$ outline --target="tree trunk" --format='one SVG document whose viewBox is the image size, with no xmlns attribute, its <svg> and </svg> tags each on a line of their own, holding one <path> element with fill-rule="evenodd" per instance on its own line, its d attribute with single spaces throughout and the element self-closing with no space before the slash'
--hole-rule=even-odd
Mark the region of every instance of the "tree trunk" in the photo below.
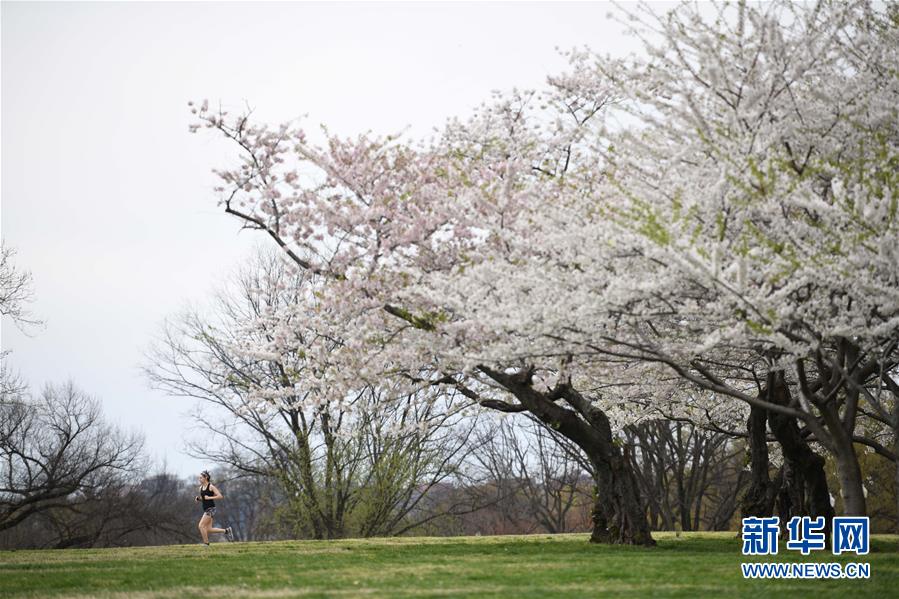
<svg viewBox="0 0 899 599">
<path fill-rule="evenodd" d="M 810 513 L 806 503 L 805 481 L 802 471 L 792 468 L 792 461 L 785 458 L 781 469 L 780 484 L 777 496 L 777 514 L 782 525 L 781 530 L 781 537 L 787 537 L 786 523 L 794 516 L 804 516 Z"/>
<path fill-rule="evenodd" d="M 655 542 L 652 538 L 646 516 L 646 512 L 640 500 L 636 478 L 630 468 L 630 464 L 621 453 L 618 447 L 610 444 L 614 454 L 610 460 L 604 459 L 601 454 L 606 452 L 595 450 L 587 453 L 598 475 L 598 490 L 593 511 L 593 529 L 590 541 L 597 543 L 605 543 L 654 546 Z"/>
<path fill-rule="evenodd" d="M 847 516 L 863 516 L 867 515 L 863 486 L 862 473 L 852 443 L 849 439 L 847 443 L 840 443 L 839 451 L 834 453 L 837 475 L 840 485 L 840 491 L 843 502 L 843 514 Z"/>
<path fill-rule="evenodd" d="M 581 395 L 569 385 L 560 385 L 549 394 L 538 391 L 532 387 L 532 370 L 525 370 L 512 375 L 484 366 L 480 366 L 481 371 L 513 394 L 523 407 L 546 425 L 572 441 L 581 448 L 595 469 L 598 488 L 594 505 L 592 542 L 654 546 L 644 507 L 640 497 L 637 481 L 631 465 L 613 437 L 609 420 L 605 413 Z M 555 402 L 563 398 L 574 409 L 568 409 Z"/>
<path fill-rule="evenodd" d="M 751 477 L 750 486 L 741 500 L 741 514 L 743 518 L 752 517 L 766 517 L 772 514 L 778 489 L 772 482 L 769 475 L 769 456 L 767 444 L 767 410 L 752 405 L 747 423 L 747 427 L 750 459 L 750 473 Z"/>
<path fill-rule="evenodd" d="M 898 397 L 895 408 L 894 433 L 894 455 L 896 458 L 894 463 L 895 467 L 894 494 L 896 505 L 896 523 L 894 532 L 899 534 L 899 399 Z"/>
<path fill-rule="evenodd" d="M 781 447 L 784 459 L 784 484 L 791 501 L 789 512 L 790 517 L 808 515 L 814 518 L 824 516 L 827 522 L 825 530 L 829 533 L 834 512 L 830 502 L 830 495 L 826 478 L 824 458 L 813 452 L 801 435 L 795 418 L 769 410 L 768 421 L 771 430 Z M 781 405 L 789 405 L 791 400 L 789 389 L 780 373 L 769 375 L 768 388 L 762 392 L 767 394 L 768 401 Z"/>
</svg>

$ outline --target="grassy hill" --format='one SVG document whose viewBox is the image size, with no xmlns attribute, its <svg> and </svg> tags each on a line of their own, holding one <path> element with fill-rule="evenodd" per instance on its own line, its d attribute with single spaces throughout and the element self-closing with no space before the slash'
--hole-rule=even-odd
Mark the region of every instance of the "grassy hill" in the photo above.
<svg viewBox="0 0 899 599">
<path fill-rule="evenodd" d="M 837 558 L 823 551 L 805 558 L 782 547 L 775 561 L 870 562 L 870 580 L 744 580 L 740 568 L 740 545 L 731 533 L 696 533 L 677 536 L 662 533 L 655 549 L 589 545 L 585 535 L 543 535 L 503 537 L 421 538 L 285 542 L 170 546 L 117 549 L 0 552 L 0 597 L 271 597 L 319 597 L 342 596 L 391 597 L 445 596 L 540 597 L 592 597 L 604 592 L 616 596 L 719 596 L 810 595 L 899 597 L 899 536 L 875 536 L 870 556 Z"/>
</svg>

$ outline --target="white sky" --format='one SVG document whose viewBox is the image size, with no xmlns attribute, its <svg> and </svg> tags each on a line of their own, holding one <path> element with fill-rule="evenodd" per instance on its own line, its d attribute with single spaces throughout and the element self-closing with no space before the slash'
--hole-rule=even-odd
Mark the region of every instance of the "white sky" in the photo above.
<svg viewBox="0 0 899 599">
<path fill-rule="evenodd" d="M 230 149 L 209 132 L 189 135 L 187 101 L 206 98 L 235 108 L 249 101 L 258 119 L 277 123 L 308 113 L 310 124 L 323 122 L 336 133 L 409 131 L 424 136 L 452 115 L 464 115 L 497 88 L 536 87 L 565 64 L 553 48 L 586 45 L 604 53 L 623 54 L 640 49 L 606 14 L 613 8 L 606 3 L 546 4 L 425 4 L 14 3 L 2 2 L 2 183 L 0 211 L 3 241 L 18 250 L 17 265 L 32 272 L 37 300 L 31 310 L 47 324 L 28 338 L 3 320 L 1 348 L 13 350 L 10 361 L 35 388 L 68 379 L 102 400 L 108 418 L 124 427 L 142 430 L 153 458 L 184 475 L 208 465 L 182 454 L 184 439 L 198 435 L 187 415 L 192 403 L 151 390 L 139 371 L 143 352 L 165 318 L 189 302 L 203 302 L 217 281 L 264 239 L 250 232 L 238 233 L 238 223 L 217 209 L 211 168 L 229 163 Z"/>
</svg>

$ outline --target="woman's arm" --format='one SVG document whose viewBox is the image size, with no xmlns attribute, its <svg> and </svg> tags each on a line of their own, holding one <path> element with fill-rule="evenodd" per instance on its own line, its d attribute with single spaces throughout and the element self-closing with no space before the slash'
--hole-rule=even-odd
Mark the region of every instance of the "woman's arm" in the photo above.
<svg viewBox="0 0 899 599">
<path fill-rule="evenodd" d="M 213 496 L 207 497 L 207 499 L 212 500 L 224 499 L 223 498 L 223 496 L 218 489 L 214 485 L 210 484 L 209 488 L 214 494 Z"/>
</svg>

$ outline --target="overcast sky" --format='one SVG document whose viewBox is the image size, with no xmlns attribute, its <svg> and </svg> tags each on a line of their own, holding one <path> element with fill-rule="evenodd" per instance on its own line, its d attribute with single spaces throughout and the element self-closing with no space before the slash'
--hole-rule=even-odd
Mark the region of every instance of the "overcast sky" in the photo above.
<svg viewBox="0 0 899 599">
<path fill-rule="evenodd" d="M 605 3 L 547 4 L 420 4 L 16 3 L 2 2 L 2 184 L 0 214 L 3 241 L 18 250 L 17 265 L 32 272 L 37 300 L 31 308 L 46 326 L 27 337 L 3 320 L 2 349 L 13 351 L 10 361 L 34 387 L 69 379 L 101 400 L 108 418 L 124 427 L 143 430 L 153 459 L 184 475 L 209 465 L 182 454 L 185 439 L 199 435 L 187 414 L 192 403 L 150 390 L 140 371 L 142 355 L 164 318 L 190 302 L 203 302 L 215 285 L 264 239 L 239 227 L 217 207 L 210 168 L 229 163 L 230 149 L 209 133 L 188 134 L 188 100 L 208 98 L 228 106 L 253 105 L 257 119 L 279 122 L 307 114 L 309 123 L 325 122 L 334 133 L 409 131 L 424 136 L 450 116 L 464 115 L 495 89 L 537 86 L 565 65 L 554 49 L 586 45 L 602 52 L 623 54 L 640 49 L 606 14 L 613 8 Z"/>
</svg>

